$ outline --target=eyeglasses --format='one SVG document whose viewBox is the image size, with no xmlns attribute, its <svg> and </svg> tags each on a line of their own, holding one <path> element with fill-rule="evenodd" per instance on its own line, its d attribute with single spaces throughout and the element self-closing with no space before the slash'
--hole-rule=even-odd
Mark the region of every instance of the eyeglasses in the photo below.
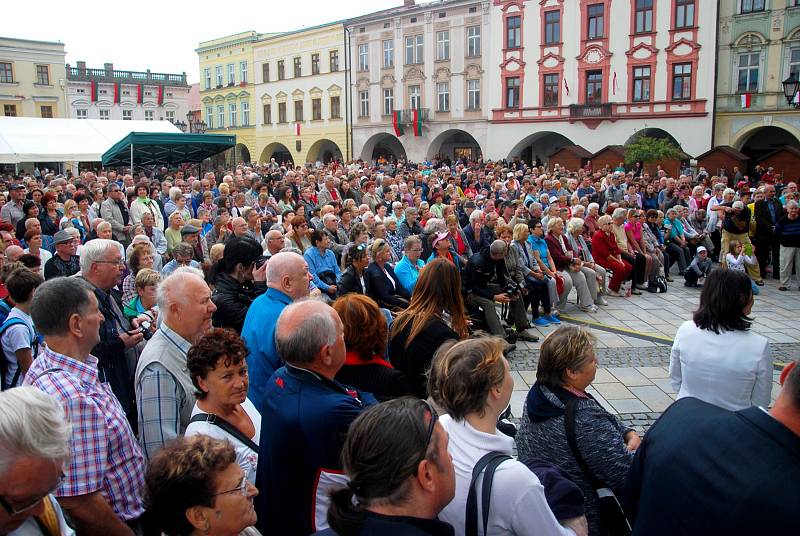
<svg viewBox="0 0 800 536">
<path fill-rule="evenodd" d="M 212 496 L 216 496 L 226 494 L 238 492 L 243 496 L 247 497 L 248 486 L 247 475 L 243 476 L 239 486 L 235 488 L 213 494 Z"/>
<path fill-rule="evenodd" d="M 425 448 L 421 455 L 420 462 L 426 458 L 428 448 L 431 442 L 436 423 L 438 420 L 438 414 L 431 404 L 426 400 L 419 400 L 426 408 L 430 413 L 431 417 L 429 422 L 427 431 L 426 435 Z M 416 475 L 416 470 L 414 474 Z"/>
<path fill-rule="evenodd" d="M 50 491 L 43 495 L 21 506 L 12 506 L 7 500 L 0 496 L 0 503 L 11 518 L 12 517 L 21 514 L 35 507 L 45 498 L 57 490 L 63 482 L 65 477 L 63 471 L 59 476 L 57 481 Z"/>
<path fill-rule="evenodd" d="M 95 263 L 106 264 L 112 264 L 120 266 L 125 266 L 126 264 L 125 260 L 120 259 L 118 260 L 100 260 L 94 261 Z"/>
</svg>

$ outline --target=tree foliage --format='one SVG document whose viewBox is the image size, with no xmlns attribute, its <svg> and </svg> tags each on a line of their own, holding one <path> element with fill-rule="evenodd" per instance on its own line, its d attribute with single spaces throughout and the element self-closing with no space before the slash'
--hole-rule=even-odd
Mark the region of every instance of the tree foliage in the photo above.
<svg viewBox="0 0 800 536">
<path fill-rule="evenodd" d="M 661 162 L 665 160 L 680 158 L 681 152 L 670 140 L 663 138 L 657 138 L 646 136 L 640 136 L 625 147 L 625 163 L 630 164 L 640 161 L 646 164 Z"/>
</svg>

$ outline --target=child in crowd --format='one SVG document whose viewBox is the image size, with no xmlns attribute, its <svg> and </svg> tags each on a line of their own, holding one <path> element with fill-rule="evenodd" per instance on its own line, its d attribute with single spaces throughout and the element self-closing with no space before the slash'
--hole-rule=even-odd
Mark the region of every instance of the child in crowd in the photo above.
<svg viewBox="0 0 800 536">
<path fill-rule="evenodd" d="M 737 240 L 732 240 L 729 244 L 729 250 L 726 256 L 726 262 L 729 269 L 735 270 L 747 273 L 747 265 L 756 265 L 758 262 L 754 254 L 755 247 L 748 245 L 749 251 L 745 251 L 742 243 Z M 751 278 L 751 285 L 754 295 L 759 295 L 759 288 Z"/>
<path fill-rule="evenodd" d="M 684 274 L 685 282 L 685 286 L 690 287 L 697 287 L 702 286 L 702 281 L 711 271 L 713 263 L 708 257 L 707 249 L 703 246 L 698 246 L 695 256 L 690 264 L 687 268 Z"/>
</svg>

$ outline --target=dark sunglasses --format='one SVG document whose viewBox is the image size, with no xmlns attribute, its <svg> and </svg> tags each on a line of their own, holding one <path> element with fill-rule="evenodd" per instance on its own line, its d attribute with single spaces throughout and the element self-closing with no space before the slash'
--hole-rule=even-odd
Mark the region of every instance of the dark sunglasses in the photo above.
<svg viewBox="0 0 800 536">
<path fill-rule="evenodd" d="M 431 404 L 426 400 L 420 400 L 420 401 L 430 413 L 431 417 L 428 426 L 426 436 L 425 447 L 422 452 L 421 457 L 418 463 L 426 459 L 427 452 L 431 442 L 436 423 L 439 417 L 438 414 Z M 414 474 L 417 474 L 416 469 Z"/>
</svg>

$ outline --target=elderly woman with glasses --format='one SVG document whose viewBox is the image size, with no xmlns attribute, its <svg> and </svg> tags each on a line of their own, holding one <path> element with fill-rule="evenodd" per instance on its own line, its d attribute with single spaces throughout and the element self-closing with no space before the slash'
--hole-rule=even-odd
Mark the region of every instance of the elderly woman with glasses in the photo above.
<svg viewBox="0 0 800 536">
<path fill-rule="evenodd" d="M 200 434 L 184 438 L 169 444 L 159 451 L 151 461 L 145 481 L 147 495 L 150 500 L 149 512 L 152 516 L 152 523 L 164 534 L 187 536 L 257 536 L 261 534 L 253 527 L 258 519 L 252 502 L 258 491 L 237 463 L 235 447 L 229 442 Z"/>
<path fill-rule="evenodd" d="M 597 222 L 598 230 L 593 237 L 592 243 L 593 245 L 592 253 L 596 263 L 613 273 L 608 285 L 607 295 L 617 297 L 621 296 L 620 292 L 620 288 L 623 282 L 629 278 L 632 271 L 632 266 L 621 257 L 621 253 L 616 241 L 612 228 L 613 224 L 612 217 L 605 215 L 599 218 Z"/>
<path fill-rule="evenodd" d="M 547 224 L 548 232 L 545 241 L 561 276 L 570 279 L 578 294 L 578 303 L 579 309 L 585 312 L 593 313 L 597 311 L 598 296 L 597 291 L 597 274 L 590 268 L 575 254 L 568 240 L 564 235 L 564 221 L 558 217 L 552 217 Z M 562 310 L 566 304 L 568 295 L 564 293 L 561 297 L 559 306 Z"/>
<path fill-rule="evenodd" d="M 404 255 L 394 268 L 396 274 L 402 285 L 409 293 L 413 293 L 420 271 L 425 264 L 421 257 L 423 251 L 423 247 L 421 239 L 415 235 L 409 235 L 404 242 Z"/>
<path fill-rule="evenodd" d="M 575 255 L 583 261 L 583 266 L 594 271 L 599 284 L 598 295 L 595 304 L 605 306 L 609 304 L 604 297 L 605 292 L 607 288 L 607 273 L 605 269 L 596 262 L 588 245 L 584 237 L 584 220 L 573 216 L 567 223 L 567 231 L 566 235 Z"/>
</svg>

